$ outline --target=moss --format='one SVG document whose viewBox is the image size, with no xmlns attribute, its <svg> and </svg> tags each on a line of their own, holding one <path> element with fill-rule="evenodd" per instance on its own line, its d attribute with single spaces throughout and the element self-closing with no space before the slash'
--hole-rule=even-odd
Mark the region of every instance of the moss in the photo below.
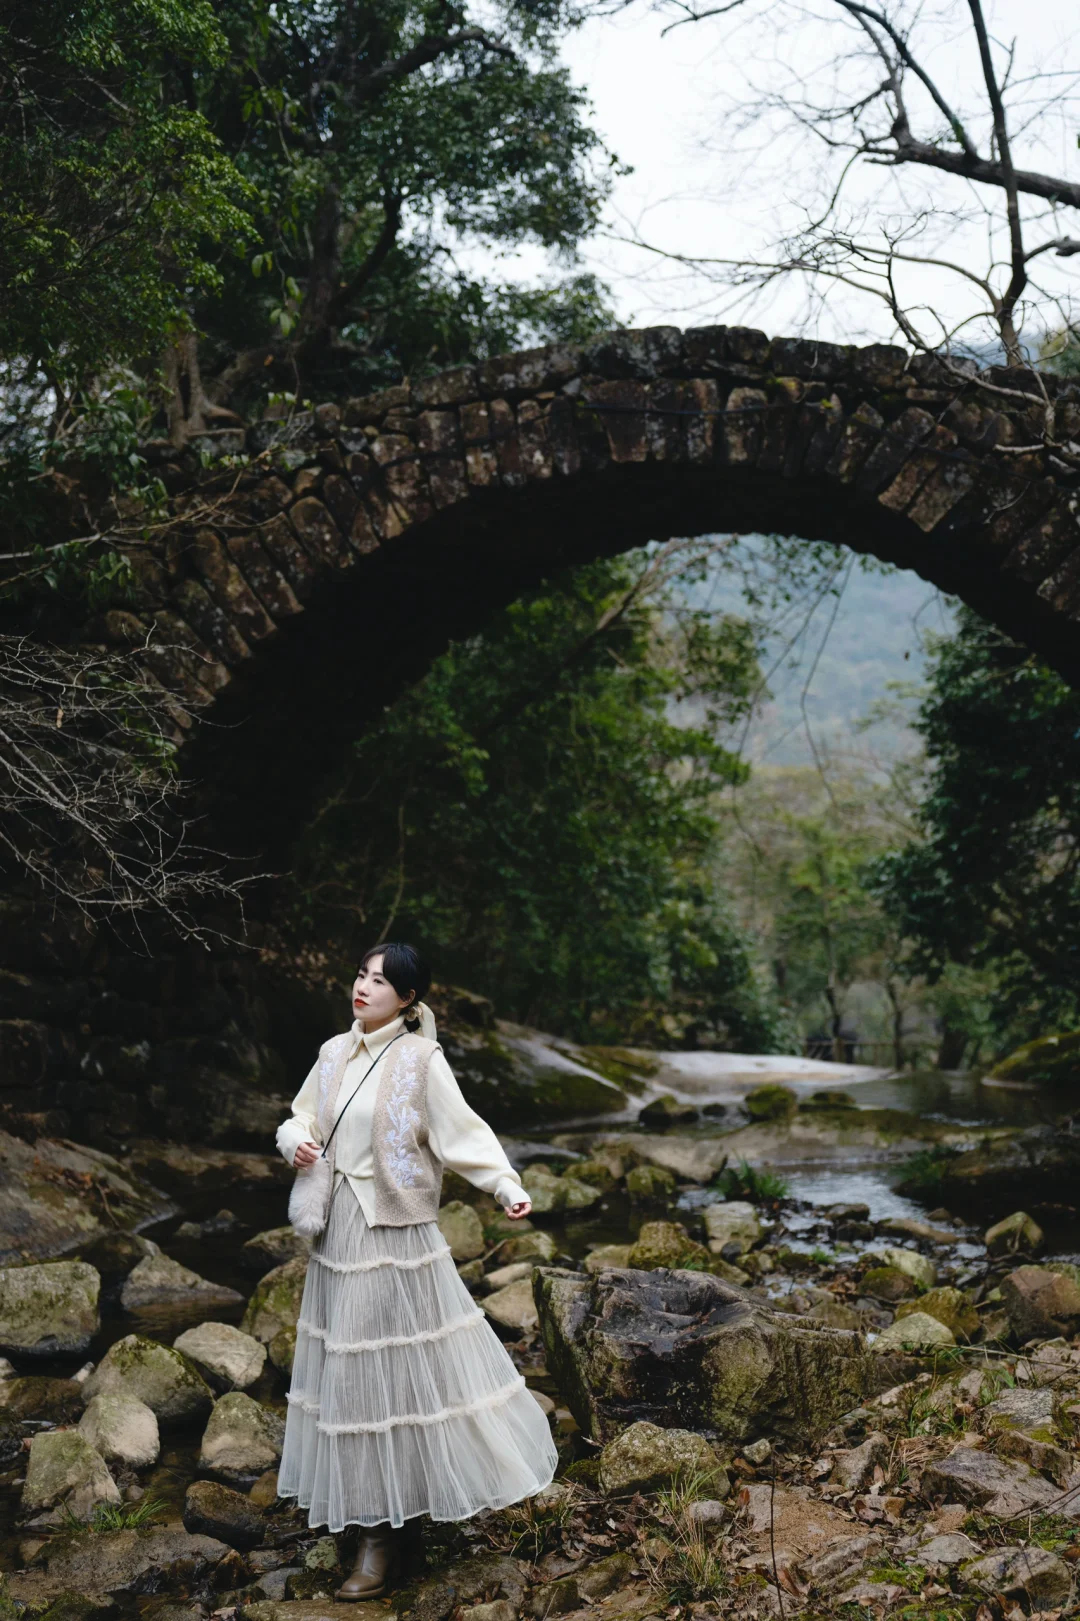
<svg viewBox="0 0 1080 1621">
<path fill-rule="evenodd" d="M 576 1460 L 565 1469 L 562 1479 L 581 1484 L 593 1489 L 599 1489 L 599 1480 L 600 1462 L 598 1456 Z"/>
<path fill-rule="evenodd" d="M 797 1096 L 791 1089 L 778 1084 L 769 1083 L 755 1088 L 745 1096 L 744 1105 L 753 1121 L 787 1121 L 794 1115 L 797 1107 Z"/>
<path fill-rule="evenodd" d="M 532 1031 L 501 1023 L 496 1029 L 459 1031 L 447 1036 L 444 1046 L 467 1101 L 497 1129 L 517 1128 L 531 1122 L 610 1112 L 624 1108 L 627 1101 L 623 1080 L 605 1072 L 612 1066 L 592 1061 L 591 1052 L 566 1046 L 565 1050 L 550 1048 Z"/>
<path fill-rule="evenodd" d="M 993 1068 L 988 1079 L 1042 1086 L 1075 1085 L 1080 1079 L 1080 1031 L 1043 1037 L 1022 1046 Z"/>
</svg>

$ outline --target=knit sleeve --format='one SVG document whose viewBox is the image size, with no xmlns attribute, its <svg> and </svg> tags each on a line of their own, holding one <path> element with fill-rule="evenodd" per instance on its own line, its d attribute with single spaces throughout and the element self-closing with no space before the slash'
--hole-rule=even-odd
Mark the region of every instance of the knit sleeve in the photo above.
<svg viewBox="0 0 1080 1621">
<path fill-rule="evenodd" d="M 491 1194 L 506 1207 L 528 1198 L 494 1131 L 467 1103 L 441 1050 L 435 1050 L 429 1063 L 427 1097 L 429 1144 L 443 1165 L 461 1175 L 474 1186 Z"/>
<path fill-rule="evenodd" d="M 291 1166 L 294 1162 L 295 1153 L 300 1144 L 307 1141 L 322 1142 L 317 1119 L 321 1053 L 292 1103 L 290 1117 L 281 1123 L 276 1132 L 277 1149 Z"/>
</svg>

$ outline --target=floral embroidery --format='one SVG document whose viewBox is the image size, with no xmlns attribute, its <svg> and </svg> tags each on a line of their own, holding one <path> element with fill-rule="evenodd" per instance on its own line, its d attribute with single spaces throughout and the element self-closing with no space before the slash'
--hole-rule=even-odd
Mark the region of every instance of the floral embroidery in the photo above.
<svg viewBox="0 0 1080 1621">
<path fill-rule="evenodd" d="M 338 1065 L 343 1047 L 349 1042 L 351 1036 L 347 1033 L 327 1042 L 320 1052 L 319 1065 L 319 1099 L 317 1116 L 324 1132 L 328 1129 L 327 1114 L 330 1088 Z"/>
<path fill-rule="evenodd" d="M 421 1123 L 419 1113 L 410 1101 L 417 1082 L 417 1052 L 410 1047 L 401 1053 L 395 1072 L 393 1085 L 387 1104 L 387 1116 L 390 1123 L 386 1135 L 388 1168 L 397 1188 L 410 1188 L 416 1186 L 422 1169 L 419 1157 L 415 1151 L 415 1130 Z"/>
</svg>

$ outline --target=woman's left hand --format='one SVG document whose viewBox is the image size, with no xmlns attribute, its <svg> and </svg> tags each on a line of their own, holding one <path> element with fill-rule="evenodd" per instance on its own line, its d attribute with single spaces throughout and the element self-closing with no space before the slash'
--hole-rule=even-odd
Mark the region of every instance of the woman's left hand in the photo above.
<svg viewBox="0 0 1080 1621">
<path fill-rule="evenodd" d="M 525 1199 L 516 1202 L 507 1207 L 507 1215 L 512 1220 L 522 1219 L 528 1215 L 532 1208 L 531 1200 Z"/>
</svg>

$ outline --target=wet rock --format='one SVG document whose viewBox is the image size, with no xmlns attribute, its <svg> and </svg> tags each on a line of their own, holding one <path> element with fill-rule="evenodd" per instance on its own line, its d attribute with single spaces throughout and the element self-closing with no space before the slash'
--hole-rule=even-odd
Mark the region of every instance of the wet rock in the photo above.
<svg viewBox="0 0 1080 1621">
<path fill-rule="evenodd" d="M 833 1455 L 833 1464 L 830 1479 L 833 1483 L 841 1485 L 844 1490 L 854 1492 L 869 1484 L 873 1478 L 875 1467 L 880 1466 L 884 1468 L 887 1464 L 891 1450 L 891 1443 L 888 1437 L 878 1432 L 872 1432 L 859 1447 L 839 1450 Z"/>
<path fill-rule="evenodd" d="M 527 1331 L 537 1327 L 538 1318 L 533 1293 L 530 1267 L 530 1276 L 496 1290 L 482 1299 L 482 1306 L 487 1315 L 503 1326 L 511 1329 Z"/>
<path fill-rule="evenodd" d="M 990 1073 L 992 1079 L 1032 1087 L 1073 1087 L 1080 1078 L 1080 1032 L 1066 1032 L 1039 1038 L 1020 1047 L 996 1065 Z"/>
<path fill-rule="evenodd" d="M 681 1101 L 670 1093 L 665 1093 L 653 1098 L 639 1110 L 638 1118 L 641 1123 L 650 1127 L 660 1127 L 694 1121 L 698 1118 L 699 1111 L 696 1106 Z"/>
<path fill-rule="evenodd" d="M 261 1513 L 248 1497 L 218 1482 L 202 1480 L 188 1486 L 184 1502 L 183 1521 L 186 1531 L 207 1535 L 242 1551 L 256 1547 L 262 1541 L 266 1531 L 266 1524 Z"/>
<path fill-rule="evenodd" d="M 916 1295 L 916 1286 L 913 1279 L 906 1273 L 895 1267 L 889 1266 L 873 1266 L 862 1276 L 860 1287 L 864 1293 L 874 1299 L 892 1304 Z"/>
<path fill-rule="evenodd" d="M 981 1326 L 978 1314 L 961 1290 L 948 1286 L 939 1286 L 928 1290 L 914 1302 L 903 1302 L 897 1307 L 896 1316 L 897 1322 L 916 1311 L 936 1318 L 950 1329 L 957 1341 L 966 1341 L 978 1334 Z"/>
<path fill-rule="evenodd" d="M 990 1433 L 1007 1430 L 1044 1431 L 1043 1439 L 1052 1440 L 1056 1429 L 1054 1396 L 1052 1390 L 1045 1388 L 1027 1388 L 1021 1387 L 1006 1390 L 982 1407 L 979 1416 L 982 1426 Z"/>
<path fill-rule="evenodd" d="M 629 1258 L 632 1245 L 605 1244 L 596 1246 L 585 1256 L 584 1265 L 588 1272 L 595 1273 L 610 1268 L 626 1268 L 629 1264 Z"/>
<path fill-rule="evenodd" d="M 989 1254 L 994 1258 L 1020 1253 L 1033 1256 L 1044 1246 L 1044 1236 L 1042 1230 L 1034 1220 L 1023 1211 L 1017 1211 L 989 1228 L 983 1236 Z"/>
<path fill-rule="evenodd" d="M 989 1596 L 1000 1594 L 1007 1598 L 1026 1599 L 1032 1610 L 1064 1609 L 1072 1600 L 1073 1584 L 1070 1568 L 1059 1556 L 1036 1545 L 1014 1546 L 997 1549 L 966 1566 L 960 1575 L 963 1586 Z"/>
<path fill-rule="evenodd" d="M 894 1268 L 902 1272 L 914 1282 L 920 1290 L 929 1290 L 935 1286 L 937 1279 L 936 1267 L 932 1261 L 915 1250 L 903 1247 L 893 1247 L 874 1252 L 868 1258 L 882 1266 Z"/>
<path fill-rule="evenodd" d="M 294 1259 L 306 1259 L 310 1253 L 311 1240 L 296 1234 L 290 1224 L 282 1227 L 259 1232 L 245 1242 L 240 1252 L 245 1264 L 262 1275 L 270 1268 L 278 1267 Z"/>
<path fill-rule="evenodd" d="M 32 1438 L 25 1482 L 22 1489 L 21 1506 L 25 1516 L 62 1505 L 79 1519 L 88 1519 L 99 1502 L 119 1502 L 120 1494 L 103 1457 L 77 1430 L 41 1431 Z"/>
<path fill-rule="evenodd" d="M 80 1247 L 79 1258 L 97 1269 L 104 1287 L 109 1288 L 123 1280 L 142 1259 L 157 1252 L 158 1245 L 136 1233 L 121 1231 L 111 1231 Z"/>
<path fill-rule="evenodd" d="M 213 1400 L 212 1392 L 194 1365 L 179 1352 L 156 1341 L 133 1334 L 113 1344 L 83 1387 L 88 1403 L 95 1395 L 124 1393 L 134 1396 L 151 1408 L 161 1425 L 176 1425 L 199 1420 L 210 1411 Z"/>
<path fill-rule="evenodd" d="M 40 1557 L 51 1585 L 79 1592 L 106 1592 L 118 1597 L 163 1591 L 176 1598 L 199 1586 L 232 1553 L 225 1543 L 209 1537 L 153 1525 L 149 1529 L 98 1533 L 91 1537 L 57 1538 L 50 1542 Z"/>
<path fill-rule="evenodd" d="M 128 1393 L 117 1392 L 112 1394 L 98 1394 L 91 1399 L 78 1425 L 78 1432 L 110 1465 L 117 1464 L 137 1469 L 150 1466 L 157 1461 L 160 1451 L 158 1423 L 155 1413 L 145 1402 Z"/>
<path fill-rule="evenodd" d="M 486 1246 L 482 1224 L 477 1211 L 468 1204 L 455 1200 L 444 1204 L 439 1210 L 437 1219 L 439 1228 L 445 1240 L 450 1247 L 453 1259 L 458 1262 L 471 1260 L 483 1255 Z"/>
<path fill-rule="evenodd" d="M 762 1431 L 779 1438 L 804 1436 L 828 1425 L 879 1386 L 880 1372 L 860 1338 L 772 1310 L 713 1275 L 691 1271 L 655 1272 L 609 1270 L 594 1276 L 541 1267 L 534 1274 L 534 1287 L 549 1367 L 580 1426 L 592 1439 L 605 1442 L 636 1420 L 644 1418 L 668 1428 L 695 1428 L 741 1443 Z"/>
<path fill-rule="evenodd" d="M 302 1256 L 271 1270 L 259 1281 L 250 1299 L 240 1326 L 242 1331 L 268 1345 L 282 1328 L 295 1328 L 299 1314 L 308 1263 Z"/>
<path fill-rule="evenodd" d="M 877 1231 L 883 1234 L 898 1237 L 910 1237 L 922 1242 L 945 1246 L 954 1245 L 957 1239 L 956 1232 L 933 1226 L 928 1223 L 909 1217 L 897 1217 L 886 1219 L 877 1224 Z"/>
<path fill-rule="evenodd" d="M 528 1167 L 522 1175 L 522 1182 L 533 1203 L 533 1214 L 539 1215 L 556 1213 L 564 1210 L 588 1208 L 600 1199 L 600 1190 L 580 1181 L 569 1173 L 559 1177 L 546 1165 L 535 1164 Z"/>
<path fill-rule="evenodd" d="M 528 1260 L 540 1263 L 553 1261 L 557 1253 L 557 1242 L 550 1233 L 531 1229 L 521 1232 L 517 1232 L 500 1244 L 498 1252 L 500 1264 L 509 1264 L 513 1262 Z"/>
<path fill-rule="evenodd" d="M 0 1382 L 0 1410 L 8 1419 L 18 1422 L 30 1421 L 57 1424 L 69 1424 L 75 1422 L 87 1403 L 84 1385 L 73 1380 L 33 1376 L 23 1376 Z"/>
<path fill-rule="evenodd" d="M 249 1485 L 259 1476 L 279 1463 L 284 1437 L 284 1420 L 244 1393 L 234 1392 L 221 1397 L 215 1404 L 202 1438 L 199 1459 L 199 1469 L 229 1484 Z"/>
<path fill-rule="evenodd" d="M 704 1218 L 710 1249 L 715 1253 L 722 1253 L 729 1244 L 737 1245 L 740 1255 L 749 1250 L 761 1239 L 763 1230 L 753 1205 L 745 1202 L 730 1201 L 711 1204 L 704 1210 Z"/>
<path fill-rule="evenodd" d="M 696 1269 L 709 1268 L 713 1258 L 707 1248 L 691 1239 L 685 1227 L 681 1223 L 666 1221 L 644 1222 L 630 1251 L 629 1266 L 634 1269 L 651 1270 L 658 1268 L 681 1269 L 692 1267 Z"/>
<path fill-rule="evenodd" d="M 132 1271 L 122 1287 L 120 1297 L 123 1308 L 128 1311 L 155 1305 L 189 1305 L 206 1309 L 242 1303 L 243 1297 L 236 1291 L 206 1279 L 159 1251 L 140 1261 Z"/>
<path fill-rule="evenodd" d="M 128 1228 L 168 1216 L 175 1209 L 163 1194 L 131 1175 L 112 1156 L 84 1145 L 39 1138 L 32 1144 L 0 1131 L 0 1266 L 39 1261 L 79 1248 L 117 1226 Z"/>
<path fill-rule="evenodd" d="M 98 1303 L 101 1277 L 93 1267 L 81 1261 L 64 1261 L 0 1269 L 0 1349 L 25 1355 L 40 1356 L 85 1351 L 100 1325 Z"/>
<path fill-rule="evenodd" d="M 661 1428 L 652 1423 L 642 1421 L 632 1424 L 605 1446 L 600 1454 L 599 1482 L 601 1491 L 613 1495 L 623 1495 L 660 1489 L 681 1477 L 700 1476 L 704 1487 L 719 1497 L 726 1496 L 731 1487 L 728 1477 L 705 1438 L 689 1430 Z"/>
<path fill-rule="evenodd" d="M 1020 1344 L 1034 1338 L 1045 1339 L 1075 1332 L 1080 1323 L 1080 1287 L 1070 1279 L 1043 1267 L 1025 1266 L 1013 1270 L 1001 1283 L 1002 1298 L 1012 1332 Z"/>
<path fill-rule="evenodd" d="M 808 1099 L 801 1101 L 800 1108 L 805 1109 L 855 1109 L 859 1107 L 855 1099 L 846 1091 L 834 1089 L 816 1089 Z"/>
<path fill-rule="evenodd" d="M 267 1357 L 266 1348 L 260 1341 L 229 1324 L 208 1321 L 182 1332 L 173 1342 L 174 1348 L 190 1359 L 214 1387 L 243 1390 L 254 1384 L 262 1373 Z"/>
<path fill-rule="evenodd" d="M 626 1189 L 633 1203 L 666 1202 L 674 1196 L 676 1185 L 675 1179 L 671 1172 L 653 1165 L 641 1165 L 633 1168 L 626 1174 Z"/>
<path fill-rule="evenodd" d="M 131 1167 L 155 1183 L 188 1197 L 193 1190 L 222 1192 L 227 1188 L 284 1189 L 290 1185 L 294 1174 L 290 1166 L 276 1153 L 265 1154 L 212 1148 L 181 1141 L 158 1141 L 143 1139 L 134 1144 L 128 1157 Z M 263 1131 L 270 1140 L 289 1101 L 266 1092 L 255 1093 L 247 1092 L 245 1102 L 266 1116 L 265 1122 L 252 1122 L 248 1129 Z"/>
<path fill-rule="evenodd" d="M 622 1156 L 614 1152 L 599 1150 L 578 1161 L 574 1162 L 573 1173 L 576 1178 L 605 1192 L 618 1184 L 626 1174 L 626 1167 Z"/>
<path fill-rule="evenodd" d="M 925 1495 L 936 1495 L 977 1504 L 990 1514 L 1003 1518 L 1045 1505 L 1058 1496 L 1057 1488 L 1020 1462 L 1000 1457 L 968 1446 L 958 1445 L 944 1458 L 928 1464 L 922 1473 L 922 1490 Z"/>
<path fill-rule="evenodd" d="M 755 1088 L 742 1101 L 753 1122 L 788 1121 L 795 1115 L 798 1104 L 797 1094 L 789 1088 L 773 1083 L 768 1083 Z"/>
<path fill-rule="evenodd" d="M 918 1310 L 914 1310 L 902 1319 L 898 1317 L 893 1323 L 879 1332 L 872 1347 L 875 1354 L 883 1354 L 906 1350 L 917 1353 L 929 1351 L 936 1347 L 955 1344 L 955 1338 L 951 1330 L 937 1318 Z"/>
</svg>

